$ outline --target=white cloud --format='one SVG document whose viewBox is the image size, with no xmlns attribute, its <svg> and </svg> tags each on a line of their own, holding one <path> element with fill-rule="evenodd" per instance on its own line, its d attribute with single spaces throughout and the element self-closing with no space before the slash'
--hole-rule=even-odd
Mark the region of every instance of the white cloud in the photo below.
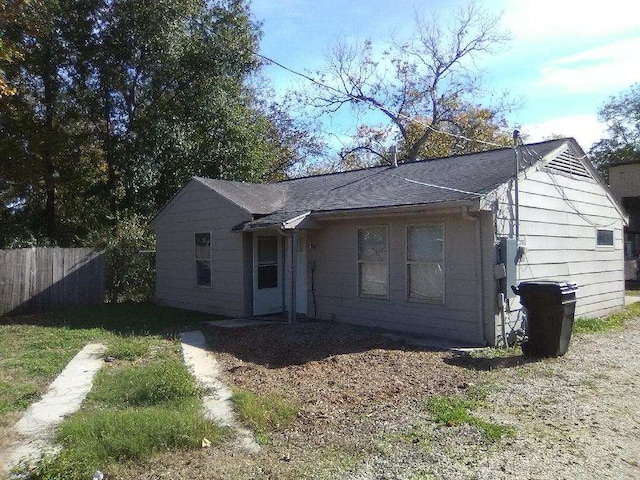
<svg viewBox="0 0 640 480">
<path fill-rule="evenodd" d="M 606 124 L 600 123 L 595 115 L 573 115 L 575 116 L 557 117 L 535 124 L 527 124 L 521 129 L 522 133 L 528 135 L 527 140 L 531 142 L 541 141 L 554 135 L 558 135 L 574 137 L 583 148 L 584 150 L 588 150 L 597 141 L 606 136 Z"/>
<path fill-rule="evenodd" d="M 505 25 L 517 39 L 535 39 L 539 41 L 551 41 L 561 38 L 570 38 L 581 37 L 590 38 L 628 32 L 637 32 L 640 27 L 640 18 L 637 14 L 637 0 L 609 0 L 605 2 L 587 2 L 580 0 L 506 0 L 503 4 Z"/>
<path fill-rule="evenodd" d="M 559 87 L 573 93 L 596 92 L 605 90 L 612 91 L 619 90 L 627 87 L 640 79 L 640 64 L 637 60 L 637 53 L 640 49 L 640 37 L 613 43 L 588 50 L 566 57 L 556 59 L 546 64 L 541 71 L 540 85 L 544 88 L 553 87 Z"/>
</svg>

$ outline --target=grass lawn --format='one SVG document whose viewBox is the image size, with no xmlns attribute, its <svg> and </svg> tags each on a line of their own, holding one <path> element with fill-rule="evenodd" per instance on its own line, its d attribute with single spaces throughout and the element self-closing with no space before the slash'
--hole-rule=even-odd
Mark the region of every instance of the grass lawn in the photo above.
<svg viewBox="0 0 640 480">
<path fill-rule="evenodd" d="M 627 306 L 624 310 L 609 315 L 605 317 L 597 318 L 577 318 L 574 323 L 573 329 L 573 333 L 585 334 L 594 333 L 599 333 L 622 328 L 626 320 L 640 316 L 640 301 Z"/>
<path fill-rule="evenodd" d="M 159 448 L 186 448 L 194 445 L 208 434 L 214 441 L 221 433 L 202 419 L 198 392 L 182 363 L 175 332 L 217 318 L 209 315 L 150 305 L 105 305 L 70 309 L 43 314 L 0 318 L 0 433 L 16 421 L 20 412 L 40 397 L 49 384 L 75 354 L 87 343 L 99 341 L 107 344 L 107 355 L 118 359 L 99 373 L 93 389 L 79 414 L 68 419 L 60 430 L 60 440 L 67 448 L 60 458 L 47 466 L 41 465 L 46 471 L 39 472 L 34 478 L 74 478 L 76 469 L 80 478 L 90 478 L 96 463 L 149 455 Z M 137 438 L 132 432 L 145 432 L 146 438 Z M 104 449 L 95 448 L 96 442 L 105 445 Z M 45 472 L 57 471 L 61 475 L 50 475 Z M 78 448 L 77 441 L 85 446 Z"/>
</svg>

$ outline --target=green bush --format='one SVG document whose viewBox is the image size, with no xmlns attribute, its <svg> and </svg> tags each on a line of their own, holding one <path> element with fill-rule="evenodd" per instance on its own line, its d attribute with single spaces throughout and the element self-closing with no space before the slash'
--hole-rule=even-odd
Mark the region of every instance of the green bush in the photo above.
<svg viewBox="0 0 640 480">
<path fill-rule="evenodd" d="M 106 288 L 108 300 L 113 303 L 131 301 L 152 301 L 155 293 L 155 241 L 153 236 L 146 226 L 146 221 L 136 216 L 120 218 L 113 234 L 109 236 L 105 245 L 106 255 Z"/>
</svg>

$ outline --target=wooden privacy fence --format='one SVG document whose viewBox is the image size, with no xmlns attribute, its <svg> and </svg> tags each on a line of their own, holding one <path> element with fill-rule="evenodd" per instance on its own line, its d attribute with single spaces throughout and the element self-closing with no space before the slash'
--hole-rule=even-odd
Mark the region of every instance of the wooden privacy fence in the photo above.
<svg viewBox="0 0 640 480">
<path fill-rule="evenodd" d="M 22 249 L 0 250 L 0 315 L 8 314 L 38 312 L 60 307 L 103 303 L 105 290 L 105 252 L 89 248 L 57 248 L 39 247 Z"/>
</svg>

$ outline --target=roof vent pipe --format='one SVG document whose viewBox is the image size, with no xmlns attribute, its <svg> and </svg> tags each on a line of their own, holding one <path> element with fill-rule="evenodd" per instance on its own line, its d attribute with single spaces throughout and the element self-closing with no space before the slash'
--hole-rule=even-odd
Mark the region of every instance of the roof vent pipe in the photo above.
<svg viewBox="0 0 640 480">
<path fill-rule="evenodd" d="M 390 147 L 389 152 L 390 153 L 392 154 L 392 165 L 395 169 L 396 168 L 398 167 L 397 156 L 397 145 L 394 145 Z"/>
</svg>

